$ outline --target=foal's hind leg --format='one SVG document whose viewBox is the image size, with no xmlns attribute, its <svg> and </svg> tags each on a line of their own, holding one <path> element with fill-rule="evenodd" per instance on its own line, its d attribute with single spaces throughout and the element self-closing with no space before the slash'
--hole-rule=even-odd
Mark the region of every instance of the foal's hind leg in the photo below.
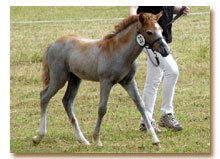
<svg viewBox="0 0 220 159">
<path fill-rule="evenodd" d="M 90 144 L 85 138 L 83 134 L 80 129 L 77 119 L 74 113 L 74 107 L 73 109 L 74 104 L 74 100 L 81 82 L 81 79 L 77 77 L 73 74 L 70 74 L 70 79 L 69 77 L 67 89 L 62 101 L 65 109 L 67 113 L 69 120 L 74 130 L 75 135 L 78 141 L 84 145 L 88 145 Z"/>
<path fill-rule="evenodd" d="M 67 77 L 67 73 L 63 73 L 63 75 L 61 76 L 57 74 L 52 74 L 51 72 L 50 80 L 48 85 L 44 90 L 40 92 L 40 97 L 41 115 L 40 128 L 39 128 L 37 136 L 34 136 L 33 139 L 34 144 L 38 144 L 42 139 L 45 136 L 46 132 L 46 117 L 47 119 L 46 113 L 48 104 L 50 99 L 56 94 L 58 90 L 62 88 L 67 80 L 68 76 Z"/>
</svg>

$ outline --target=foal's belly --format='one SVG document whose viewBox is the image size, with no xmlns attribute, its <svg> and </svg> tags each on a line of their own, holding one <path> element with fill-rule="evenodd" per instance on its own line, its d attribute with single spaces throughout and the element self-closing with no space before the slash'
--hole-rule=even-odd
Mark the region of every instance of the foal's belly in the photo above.
<svg viewBox="0 0 220 159">
<path fill-rule="evenodd" d="M 93 71 L 89 71 L 81 69 L 73 69 L 71 72 L 75 74 L 75 75 L 81 79 L 85 80 L 94 81 L 99 81 L 99 78 L 97 74 Z"/>
<path fill-rule="evenodd" d="M 88 56 L 86 57 L 83 55 L 79 55 L 75 54 L 77 55 L 72 55 L 70 59 L 69 60 L 69 71 L 76 75 L 78 77 L 85 80 L 95 81 L 99 81 L 99 79 L 97 71 L 97 60 L 96 58 L 92 58 Z"/>
</svg>

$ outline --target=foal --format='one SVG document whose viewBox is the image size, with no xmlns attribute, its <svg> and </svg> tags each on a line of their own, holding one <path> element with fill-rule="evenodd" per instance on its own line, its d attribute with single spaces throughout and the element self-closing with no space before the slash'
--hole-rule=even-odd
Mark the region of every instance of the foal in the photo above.
<svg viewBox="0 0 220 159">
<path fill-rule="evenodd" d="M 42 81 L 44 88 L 40 94 L 41 116 L 40 127 L 37 136 L 33 137 L 33 141 L 36 145 L 40 142 L 46 133 L 46 112 L 49 101 L 64 85 L 68 80 L 68 85 L 62 101 L 78 141 L 85 145 L 89 145 L 90 144 L 85 138 L 80 129 L 78 122 L 74 113 L 74 100 L 82 79 L 100 82 L 100 98 L 97 123 L 94 132 L 93 136 L 95 144 L 99 146 L 103 146 L 100 139 L 100 128 L 103 117 L 106 113 L 107 103 L 112 86 L 118 83 L 126 90 L 136 105 L 144 120 L 153 145 L 159 145 L 159 140 L 156 135 L 147 115 L 144 109 L 144 103 L 140 97 L 134 76 L 136 71 L 136 59 L 141 52 L 144 46 L 148 46 L 164 55 L 169 54 L 169 48 L 162 36 L 162 30 L 157 22 L 162 15 L 162 12 L 156 15 L 147 13 L 129 17 L 124 19 L 122 22 L 115 26 L 115 34 L 110 34 L 99 40 L 85 39 L 78 36 L 73 36 L 71 35 L 62 37 L 48 47 L 43 56 L 43 68 Z"/>
</svg>

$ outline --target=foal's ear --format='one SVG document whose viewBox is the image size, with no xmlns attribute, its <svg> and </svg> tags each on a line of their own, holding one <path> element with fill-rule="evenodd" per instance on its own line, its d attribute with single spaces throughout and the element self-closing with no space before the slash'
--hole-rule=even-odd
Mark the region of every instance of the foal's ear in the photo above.
<svg viewBox="0 0 220 159">
<path fill-rule="evenodd" d="M 142 12 L 139 16 L 139 20 L 142 24 L 144 21 L 144 16 Z"/>
<path fill-rule="evenodd" d="M 163 11 L 162 11 L 156 15 L 156 20 L 158 21 L 161 17 L 163 15 Z"/>
</svg>

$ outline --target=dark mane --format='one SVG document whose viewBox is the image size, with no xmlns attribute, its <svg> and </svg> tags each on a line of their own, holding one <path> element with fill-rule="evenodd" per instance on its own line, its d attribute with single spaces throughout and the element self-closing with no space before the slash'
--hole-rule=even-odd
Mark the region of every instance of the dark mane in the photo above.
<svg viewBox="0 0 220 159">
<path fill-rule="evenodd" d="M 138 15 L 132 15 L 134 16 L 130 16 L 124 19 L 119 23 L 115 25 L 115 29 L 114 33 L 106 35 L 104 38 L 104 39 L 108 39 L 113 37 L 128 27 L 134 23 L 138 21 Z"/>
</svg>

